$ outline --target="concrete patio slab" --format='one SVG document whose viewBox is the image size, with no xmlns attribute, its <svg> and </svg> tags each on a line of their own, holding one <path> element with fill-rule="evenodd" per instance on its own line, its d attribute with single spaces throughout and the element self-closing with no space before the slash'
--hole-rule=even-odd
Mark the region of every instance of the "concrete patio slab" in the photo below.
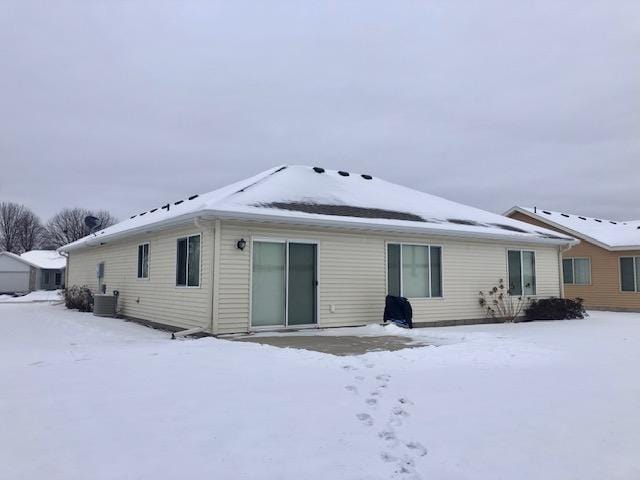
<svg viewBox="0 0 640 480">
<path fill-rule="evenodd" d="M 382 336 L 327 336 L 321 335 L 313 336 L 309 335 L 303 336 L 293 335 L 265 336 L 245 336 L 226 339 L 233 341 L 249 342 L 269 345 L 282 348 L 292 348 L 303 349 L 341 356 L 361 355 L 369 352 L 382 351 L 394 351 L 409 348 L 416 348 L 430 345 L 430 343 L 416 341 L 405 337 L 388 335 Z"/>
</svg>

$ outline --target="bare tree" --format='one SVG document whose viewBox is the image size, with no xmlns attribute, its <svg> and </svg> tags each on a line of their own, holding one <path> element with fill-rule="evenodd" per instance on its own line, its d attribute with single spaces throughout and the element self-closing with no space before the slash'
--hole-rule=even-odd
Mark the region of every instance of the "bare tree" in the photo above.
<svg viewBox="0 0 640 480">
<path fill-rule="evenodd" d="M 25 207 L 22 205 L 10 202 L 2 202 L 0 205 L 0 250 L 15 253 L 21 253 L 20 250 L 18 236 L 18 224 L 25 211 Z"/>
<path fill-rule="evenodd" d="M 98 224 L 100 229 L 103 229 L 118 223 L 118 219 L 112 215 L 106 210 L 98 210 L 91 215 L 95 217 L 99 220 Z"/>
<path fill-rule="evenodd" d="M 116 223 L 118 221 L 110 213 L 104 210 L 93 212 L 87 209 L 75 208 L 68 208 L 62 210 L 51 218 L 47 224 L 46 231 L 46 238 L 45 243 L 50 246 L 57 248 L 80 239 L 91 233 L 84 223 L 84 219 L 88 216 L 93 216 L 99 219 L 98 223 L 100 230 Z"/>
<path fill-rule="evenodd" d="M 17 237 L 18 247 L 21 252 L 29 251 L 40 247 L 44 232 L 44 229 L 38 216 L 29 209 L 25 208 L 17 223 Z"/>
</svg>

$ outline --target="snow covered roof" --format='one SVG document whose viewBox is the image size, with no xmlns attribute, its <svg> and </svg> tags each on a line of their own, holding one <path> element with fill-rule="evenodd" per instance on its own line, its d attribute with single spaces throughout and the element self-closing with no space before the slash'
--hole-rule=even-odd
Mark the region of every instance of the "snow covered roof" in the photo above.
<svg viewBox="0 0 640 480">
<path fill-rule="evenodd" d="M 26 252 L 20 255 L 5 251 L 0 252 L 0 255 L 4 255 L 36 268 L 47 269 L 62 269 L 66 267 L 66 258 L 54 250 L 33 250 L 35 251 Z"/>
<path fill-rule="evenodd" d="M 565 244 L 574 241 L 571 237 L 475 208 L 467 206 L 367 175 L 305 166 L 278 166 L 255 176 L 202 195 L 193 195 L 185 199 L 168 203 L 135 215 L 124 221 L 61 248 L 65 251 L 88 245 L 97 245 L 122 236 L 152 231 L 195 218 L 239 219 L 349 228 L 355 228 L 435 235 L 463 236 L 537 243 Z"/>
<path fill-rule="evenodd" d="M 66 258 L 54 250 L 31 250 L 33 251 L 26 252 L 20 255 L 21 258 L 37 268 L 48 269 L 61 269 L 66 267 Z"/>
<path fill-rule="evenodd" d="M 590 217 L 548 210 L 535 207 L 527 207 L 515 206 L 504 214 L 509 215 L 515 212 L 519 212 L 546 223 L 551 226 L 561 229 L 569 234 L 586 240 L 608 250 L 631 250 L 640 249 L 640 220 L 630 221 L 621 221 Z"/>
</svg>

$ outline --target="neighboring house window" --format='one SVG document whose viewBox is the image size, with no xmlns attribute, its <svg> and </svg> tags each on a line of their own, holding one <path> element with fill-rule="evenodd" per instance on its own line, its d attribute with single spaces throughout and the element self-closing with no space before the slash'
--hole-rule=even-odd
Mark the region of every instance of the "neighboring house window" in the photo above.
<svg viewBox="0 0 640 480">
<path fill-rule="evenodd" d="M 60 286 L 61 284 L 61 274 L 60 272 L 56 272 L 55 275 L 55 284 L 56 286 Z"/>
<path fill-rule="evenodd" d="M 420 245 L 396 244 L 388 244 L 387 250 L 388 276 L 388 294 L 410 298 L 442 297 L 442 262 L 441 247 Z"/>
<path fill-rule="evenodd" d="M 200 245 L 201 239 L 200 234 L 177 239 L 176 286 L 183 286 L 196 287 L 200 285 Z"/>
<path fill-rule="evenodd" d="M 149 278 L 149 243 L 138 245 L 137 275 L 137 277 L 141 279 L 145 279 Z"/>
<path fill-rule="evenodd" d="M 624 292 L 640 292 L 640 257 L 620 257 L 620 272 L 621 290 Z"/>
<path fill-rule="evenodd" d="M 43 283 L 45 284 L 49 284 L 50 282 L 50 272 L 48 271 L 43 271 Z"/>
<path fill-rule="evenodd" d="M 509 293 L 512 295 L 536 295 L 535 257 L 535 252 L 523 250 L 508 250 L 508 263 Z"/>
<path fill-rule="evenodd" d="M 591 262 L 589 258 L 567 258 L 563 260 L 563 278 L 565 284 L 588 285 L 591 283 Z"/>
</svg>

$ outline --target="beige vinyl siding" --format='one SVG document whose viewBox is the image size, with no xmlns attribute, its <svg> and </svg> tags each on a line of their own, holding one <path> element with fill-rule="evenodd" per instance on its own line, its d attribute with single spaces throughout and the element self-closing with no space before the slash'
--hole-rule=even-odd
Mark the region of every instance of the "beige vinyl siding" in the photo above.
<svg viewBox="0 0 640 480">
<path fill-rule="evenodd" d="M 105 275 L 103 282 L 107 287 L 107 294 L 119 289 L 120 295 L 118 304 L 124 316 L 185 328 L 197 327 L 210 328 L 211 308 L 211 279 L 213 251 L 213 224 L 209 222 L 201 222 L 203 228 L 198 228 L 192 223 L 188 226 L 146 235 L 136 236 L 102 246 L 85 248 L 71 251 L 68 258 L 67 285 L 87 285 L 95 292 L 97 288 L 96 265 L 101 262 L 105 262 Z M 176 287 L 176 242 L 177 238 L 201 233 L 201 273 L 200 287 Z M 137 279 L 137 265 L 138 245 L 146 242 L 150 243 L 149 252 L 149 279 Z"/>
<path fill-rule="evenodd" d="M 251 238 L 271 238 L 295 240 L 318 240 L 319 319 L 323 327 L 361 324 L 373 321 L 384 306 L 385 286 L 385 266 L 384 249 L 380 252 L 380 239 L 373 239 L 361 234 L 351 235 L 301 229 L 253 227 L 246 227 L 223 222 L 220 253 L 220 275 L 218 317 L 218 333 L 224 333 L 249 330 L 250 305 Z M 245 251 L 237 250 L 236 243 L 241 237 L 248 241 Z M 335 305 L 335 313 L 329 313 L 331 304 Z"/>
<path fill-rule="evenodd" d="M 537 297 L 560 296 L 558 248 L 443 238 L 432 238 L 421 236 L 401 236 L 370 232 L 346 232 L 333 230 L 234 222 L 222 222 L 221 233 L 219 301 L 218 307 L 218 334 L 249 330 L 250 302 L 251 240 L 267 238 L 318 241 L 319 307 L 319 325 L 323 327 L 355 325 L 382 321 L 386 291 L 386 243 L 392 242 L 442 245 L 443 298 L 421 299 L 410 299 L 414 310 L 414 321 L 421 322 L 483 318 L 484 314 L 478 303 L 478 292 L 493 287 L 501 279 L 507 279 L 507 252 L 509 248 L 534 250 L 536 254 Z M 236 243 L 241 237 L 247 241 L 247 246 L 243 252 L 236 248 Z"/>
<path fill-rule="evenodd" d="M 640 311 L 640 293 L 634 292 L 622 292 L 620 285 L 620 274 L 619 257 L 640 256 L 640 251 L 636 250 L 626 251 L 609 251 L 581 238 L 581 243 L 563 253 L 563 258 L 589 258 L 591 262 L 591 283 L 586 285 L 574 284 L 564 284 L 564 293 L 566 298 L 573 298 L 578 297 L 583 298 L 586 308 L 629 311 Z M 509 216 L 515 219 L 563 233 L 567 232 L 521 213 L 515 212 Z"/>
</svg>

